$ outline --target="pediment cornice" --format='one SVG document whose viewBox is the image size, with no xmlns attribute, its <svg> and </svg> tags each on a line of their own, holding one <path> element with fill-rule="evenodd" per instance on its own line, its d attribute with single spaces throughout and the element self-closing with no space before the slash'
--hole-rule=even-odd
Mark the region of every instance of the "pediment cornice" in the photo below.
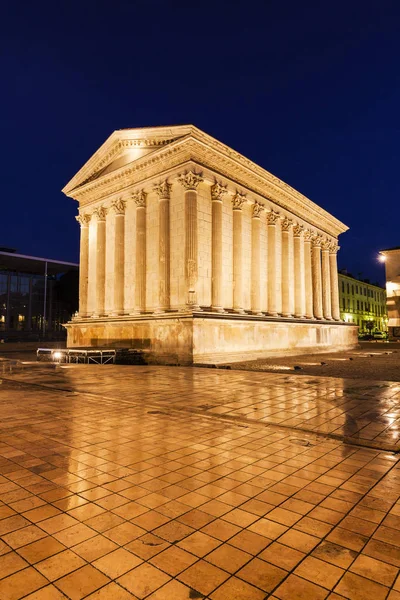
<svg viewBox="0 0 400 600">
<path fill-rule="evenodd" d="M 73 189 L 73 180 L 63 189 L 64 193 L 76 199 L 83 205 L 99 200 L 156 176 L 191 161 L 254 192 L 282 208 L 336 237 L 348 229 L 344 224 L 289 185 L 231 148 L 192 126 L 178 128 L 182 136 L 171 135 L 156 147 L 154 151 L 108 174 L 100 175 L 95 180 L 87 180 Z M 123 152 L 125 143 L 142 141 L 138 138 L 134 140 L 114 140 L 114 144 L 110 144 L 107 153 L 97 159 L 98 166 L 103 161 L 103 169 L 116 155 L 116 151 Z M 170 134 L 175 128 L 169 128 Z M 161 140 L 159 135 L 155 141 Z"/>
</svg>

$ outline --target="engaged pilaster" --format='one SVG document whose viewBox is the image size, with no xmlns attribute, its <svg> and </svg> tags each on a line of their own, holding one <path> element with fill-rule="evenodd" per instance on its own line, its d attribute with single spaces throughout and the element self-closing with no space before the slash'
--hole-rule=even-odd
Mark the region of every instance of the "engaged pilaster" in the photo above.
<svg viewBox="0 0 400 600">
<path fill-rule="evenodd" d="M 340 321 L 339 291 L 338 281 L 337 260 L 337 254 L 339 247 L 336 242 L 332 242 L 330 246 L 329 252 L 330 274 L 330 287 L 331 295 L 332 317 L 335 321 Z"/>
<path fill-rule="evenodd" d="M 172 185 L 166 181 L 161 183 L 154 185 L 154 190 L 159 197 L 159 261 L 158 265 L 159 285 L 159 304 L 157 312 L 164 312 L 170 309 L 170 197 Z"/>
<path fill-rule="evenodd" d="M 81 228 L 80 233 L 80 254 L 79 277 L 79 316 L 83 318 L 88 316 L 88 289 L 89 283 L 88 279 L 89 269 L 89 224 L 91 216 L 88 214 L 81 214 L 75 218 L 80 224 Z"/>
<path fill-rule="evenodd" d="M 145 312 L 146 306 L 146 198 L 147 194 L 142 190 L 134 192 L 132 196 L 136 206 L 136 277 L 135 296 L 136 312 Z"/>
<path fill-rule="evenodd" d="M 296 318 L 304 318 L 306 310 L 305 291 L 305 268 L 304 245 L 304 228 L 300 225 L 296 225 L 293 230 L 294 238 L 294 274 L 295 296 L 294 313 Z"/>
<path fill-rule="evenodd" d="M 278 314 L 281 310 L 281 289 L 280 285 L 281 275 L 278 261 L 277 250 L 278 236 L 280 229 L 278 232 L 280 215 L 274 211 L 267 212 L 268 236 L 268 314 L 272 316 L 278 316 Z"/>
<path fill-rule="evenodd" d="M 252 243 L 251 266 L 251 309 L 253 314 L 261 315 L 261 284 L 260 261 L 260 254 L 261 250 L 260 241 L 260 235 L 261 223 L 260 216 L 265 207 L 261 204 L 257 202 L 252 206 Z"/>
<path fill-rule="evenodd" d="M 245 195 L 237 193 L 232 197 L 233 215 L 233 307 L 234 311 L 241 314 L 244 313 L 243 282 L 243 216 L 242 209 L 246 199 Z"/>
<path fill-rule="evenodd" d="M 321 252 L 322 237 L 318 235 L 312 239 L 312 273 L 313 295 L 313 305 L 314 317 L 317 319 L 323 319 L 322 291 Z"/>
<path fill-rule="evenodd" d="M 331 242 L 327 240 L 323 240 L 321 248 L 322 270 L 322 292 L 323 312 L 324 318 L 328 320 L 332 320 L 331 297 L 331 285 L 330 274 L 329 253 Z"/>
<path fill-rule="evenodd" d="M 124 295 L 125 273 L 125 217 L 125 211 L 126 203 L 123 199 L 119 199 L 113 202 L 112 207 L 115 213 L 114 247 L 114 305 L 112 313 L 115 317 L 124 313 Z"/>
<path fill-rule="evenodd" d="M 96 256 L 96 307 L 94 316 L 103 316 L 105 312 L 105 275 L 106 253 L 106 217 L 108 210 L 102 206 L 93 211 L 97 218 L 97 232 L 96 239 L 97 237 Z"/>
<path fill-rule="evenodd" d="M 178 180 L 185 189 L 185 271 L 187 294 L 187 303 L 190 308 L 199 310 L 197 295 L 198 267 L 198 235 L 197 212 L 197 188 L 199 183 L 203 181 L 203 176 L 194 172 L 190 171 L 184 175 L 180 176 Z"/>
<path fill-rule="evenodd" d="M 212 292 L 212 302 L 211 309 L 217 312 L 223 312 L 223 261 L 222 242 L 223 222 L 222 218 L 223 210 L 223 198 L 227 193 L 227 187 L 216 182 L 211 188 L 212 210 L 212 278 L 211 282 Z"/>
<path fill-rule="evenodd" d="M 290 219 L 286 218 L 282 222 L 282 315 L 286 317 L 292 317 L 294 312 L 294 274 L 293 251 L 293 223 Z"/>
</svg>

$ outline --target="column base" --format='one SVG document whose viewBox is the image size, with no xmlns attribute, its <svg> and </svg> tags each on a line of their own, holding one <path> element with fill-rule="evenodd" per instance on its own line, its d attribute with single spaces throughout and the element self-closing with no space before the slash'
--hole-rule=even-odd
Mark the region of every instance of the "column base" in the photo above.
<svg viewBox="0 0 400 600">
<path fill-rule="evenodd" d="M 223 307 L 219 306 L 211 306 L 211 311 L 213 312 L 220 313 L 224 313 L 225 311 Z"/>
<path fill-rule="evenodd" d="M 238 314 L 245 314 L 245 310 L 242 308 L 234 308 L 233 311 Z"/>
<path fill-rule="evenodd" d="M 293 315 L 290 313 L 282 313 L 282 316 L 286 318 L 293 318 Z"/>
<path fill-rule="evenodd" d="M 251 311 L 251 315 L 252 314 L 256 316 L 263 316 L 263 312 L 262 314 L 261 310 L 253 310 L 255 311 Z"/>
<path fill-rule="evenodd" d="M 267 311 L 269 312 L 266 313 L 268 316 L 277 317 L 279 316 L 278 312 Z"/>
<path fill-rule="evenodd" d="M 294 314 L 294 317 L 298 319 L 303 319 L 308 318 L 303 314 Z"/>
</svg>

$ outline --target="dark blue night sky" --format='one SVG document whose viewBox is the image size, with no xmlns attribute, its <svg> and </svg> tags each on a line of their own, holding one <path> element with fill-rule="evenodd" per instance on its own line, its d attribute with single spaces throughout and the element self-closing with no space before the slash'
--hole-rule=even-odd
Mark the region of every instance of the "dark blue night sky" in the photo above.
<svg viewBox="0 0 400 600">
<path fill-rule="evenodd" d="M 74 261 L 78 259 L 79 227 L 74 218 L 78 205 L 59 191 L 107 137 L 117 128 L 192 123 L 239 151 L 309 197 L 351 227 L 340 239 L 339 267 L 372 280 L 383 280 L 383 270 L 376 259 L 378 249 L 400 245 L 399 207 L 400 7 L 399 1 L 328 2 L 213 0 L 193 3 L 172 0 L 51 2 L 16 2 L 2 6 L 1 63 L 1 246 L 15 247 L 22 253 Z"/>
</svg>

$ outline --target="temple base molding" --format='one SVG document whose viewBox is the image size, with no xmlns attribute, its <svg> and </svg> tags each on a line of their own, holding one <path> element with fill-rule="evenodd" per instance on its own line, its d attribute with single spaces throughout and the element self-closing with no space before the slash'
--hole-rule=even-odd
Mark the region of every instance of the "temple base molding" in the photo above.
<svg viewBox="0 0 400 600">
<path fill-rule="evenodd" d="M 329 321 L 291 320 L 256 316 L 187 311 L 185 312 L 156 315 L 123 316 L 112 318 L 85 319 L 79 318 L 66 324 L 68 335 L 67 348 L 131 348 L 143 352 L 146 362 L 161 364 L 172 363 L 184 365 L 235 362 L 262 358 L 346 350 L 352 349 L 358 346 L 357 326 Z"/>
</svg>

